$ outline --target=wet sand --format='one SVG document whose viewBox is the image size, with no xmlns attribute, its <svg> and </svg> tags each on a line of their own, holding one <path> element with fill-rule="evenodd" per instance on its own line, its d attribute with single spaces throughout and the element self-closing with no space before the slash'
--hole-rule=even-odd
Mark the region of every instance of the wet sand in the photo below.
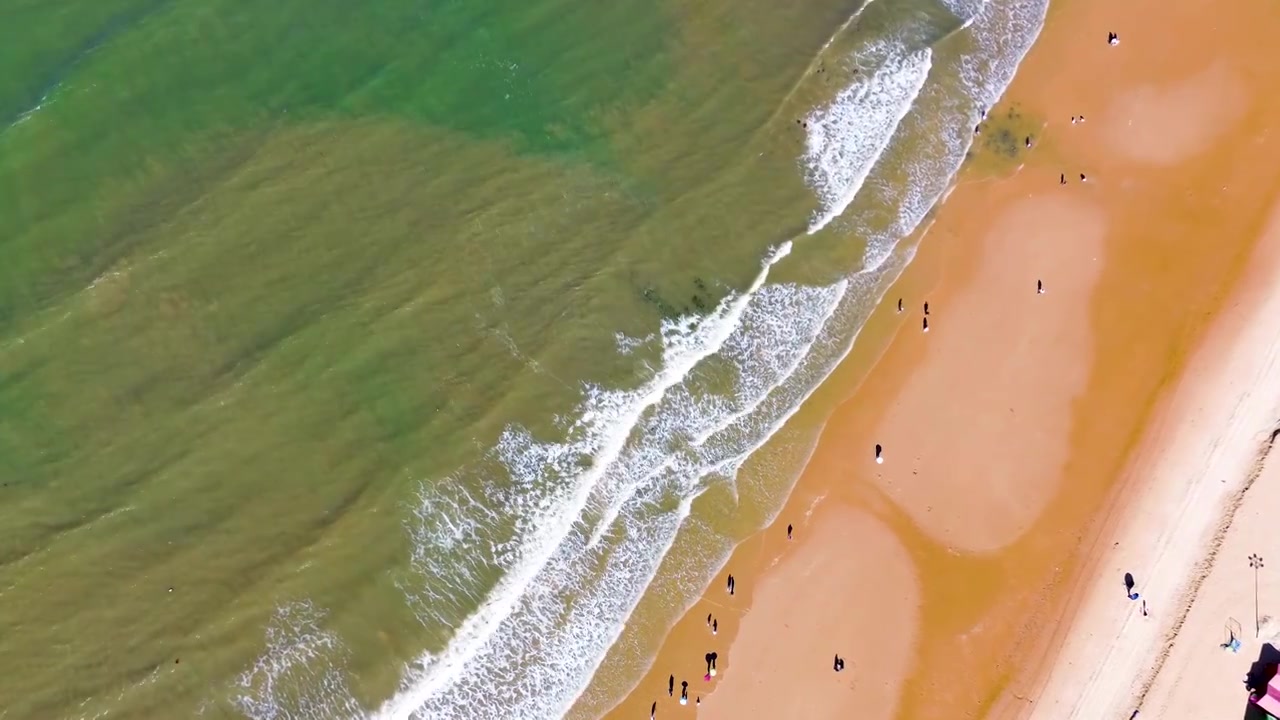
<svg viewBox="0 0 1280 720">
<path fill-rule="evenodd" d="M 828 422 L 809 464 L 777 522 L 740 546 L 725 569 L 737 578 L 737 594 L 728 598 L 722 576 L 672 629 L 650 672 L 609 718 L 643 717 L 657 699 L 660 717 L 694 716 L 657 692 L 670 672 L 697 680 L 706 717 L 904 718 L 1015 717 L 1030 711 L 1120 527 L 1157 479 L 1134 473 L 1135 458 L 1160 455 L 1159 430 L 1186 409 L 1168 399 L 1211 328 L 1218 329 L 1280 192 L 1280 144 L 1269 137 L 1280 103 L 1266 48 L 1280 22 L 1262 1 L 1248 0 L 1227 13 L 1205 0 L 1170 5 L 1147 0 L 1124 4 L 1082 0 L 1051 7 L 1047 26 L 1000 107 L 993 109 L 984 134 L 1032 121 L 1042 129 L 1013 172 L 978 138 L 973 161 L 921 241 L 919 255 L 873 317 L 850 357 L 822 391 L 843 401 Z M 703 684 L 700 658 L 714 648 L 720 655 L 718 678 Z M 720 633 L 712 638 L 704 623 L 708 611 L 720 618 Z M 930 301 L 930 333 L 921 332 L 921 302 Z M 848 659 L 843 674 L 830 669 L 835 652 Z M 874 444 L 884 444 L 885 464 L 873 463 Z M 796 525 L 796 540 L 786 541 L 786 524 Z M 1109 30 L 1121 36 L 1118 47 L 1106 43 Z M 908 312 L 894 312 L 900 295 Z"/>
</svg>

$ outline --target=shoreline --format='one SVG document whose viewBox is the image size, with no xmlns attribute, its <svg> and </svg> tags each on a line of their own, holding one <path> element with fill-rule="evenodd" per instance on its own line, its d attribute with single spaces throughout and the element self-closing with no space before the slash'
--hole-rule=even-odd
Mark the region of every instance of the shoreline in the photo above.
<svg viewBox="0 0 1280 720">
<path fill-rule="evenodd" d="M 1024 164 L 1012 174 L 977 177 L 984 157 L 979 146 L 918 245 L 917 256 L 867 323 L 853 351 L 821 391 L 841 404 L 825 425 L 808 465 L 773 525 L 741 542 L 727 566 L 741 585 L 717 639 L 720 673 L 699 710 L 715 717 L 763 711 L 771 697 L 813 699 L 808 717 L 942 717 L 932 708 L 944 705 L 1000 716 L 1026 710 L 1028 697 L 1057 658 L 1080 590 L 1112 523 L 1105 518 L 1142 489 L 1118 480 L 1144 431 L 1164 422 L 1164 396 L 1216 327 L 1210 319 L 1232 294 L 1256 238 L 1243 231 L 1278 185 L 1275 173 L 1264 176 L 1262 193 L 1240 162 L 1267 163 L 1237 147 L 1224 162 L 1216 155 L 1260 103 L 1259 83 L 1211 64 L 1213 54 L 1167 61 L 1168 48 L 1127 41 L 1141 29 L 1169 32 L 1201 19 L 1186 9 L 1152 21 L 1153 4 L 1119 10 L 1095 1 L 1055 8 L 993 118 L 1015 110 L 1047 125 Z M 804 617 L 770 599 L 779 577 L 806 608 L 815 580 L 787 567 L 840 567 L 838 581 L 870 572 L 850 552 L 805 540 L 810 525 L 820 528 L 824 511 L 869 518 L 863 542 L 894 535 L 923 579 L 918 612 L 900 601 L 908 616 L 891 623 L 902 635 L 931 638 L 928 647 L 912 640 L 905 660 L 888 660 L 876 684 L 897 687 L 915 678 L 915 691 L 874 698 L 832 680 L 829 655 L 796 669 L 768 665 L 766 647 L 845 633 L 851 667 L 868 667 L 886 651 L 855 613 L 819 628 L 779 635 Z M 1045 258 L 991 259 L 1043 225 L 1048 211 L 1068 233 L 1039 244 L 1040 253 L 1069 245 L 1081 234 L 1100 237 L 1094 249 L 1105 259 L 1093 267 L 1087 252 L 1057 259 L 1046 299 L 1071 298 L 1052 318 L 1032 316 L 1026 305 L 1013 306 L 991 286 L 1017 283 Z M 712 603 L 723 605 L 722 574 L 672 628 L 645 679 L 607 717 L 637 717 L 658 696 L 655 679 L 676 671 L 692 675 L 710 635 L 699 626 Z M 864 464 L 868 444 L 887 437 L 885 472 L 898 469 L 923 419 L 938 415 L 941 401 L 962 410 L 948 419 L 995 423 L 977 440 L 943 423 L 923 434 L 938 443 L 911 461 L 913 476 L 887 476 Z M 1019 377 L 1013 398 L 1036 401 L 1017 423 L 999 420 L 993 404 L 966 388 L 1011 353 L 1013 331 L 1038 350 L 1005 368 L 1002 377 Z M 950 317 L 986 318 L 984 330 L 951 334 L 941 325 L 926 337 L 891 310 L 893 295 L 930 299 Z M 1213 184 L 1225 176 L 1246 185 L 1228 209 L 1210 198 Z M 1061 190 L 1055 180 L 1067 157 L 1093 180 Z M 1202 198 L 1206 207 L 1192 220 L 1159 211 L 1189 196 Z M 936 666 L 947 658 L 965 661 L 944 687 L 917 668 Z M 1093 36 L 1099 27 L 1115 27 L 1126 40 L 1123 57 Z M 1207 113 L 1172 111 L 1191 118 L 1171 127 L 1164 114 L 1189 99 L 1212 108 Z M 1151 268 L 1153 254 L 1170 250 L 1169 237 L 1177 238 L 1180 257 Z M 1089 125 L 1068 125 L 1063 117 L 1075 106 L 1089 109 Z M 1011 441 L 1041 443 L 1013 456 L 993 452 Z M 871 595 L 902 598 L 910 577 Z M 1218 30 L 1213 44 L 1221 56 L 1238 36 Z M 976 467 L 962 482 L 948 482 L 946 468 Z M 1234 238 L 1236 245 L 1210 244 L 1199 232 Z M 1174 101 L 1153 90 L 1153 75 L 1170 86 Z M 796 523 L 799 542 L 787 543 L 782 529 Z M 988 460 L 998 455 L 1002 469 L 993 481 Z M 1062 427 L 1039 438 L 1025 428 Z M 1236 60 L 1258 47 L 1230 47 Z M 1032 198 L 1011 221 L 1008 208 Z M 974 334 L 997 349 L 983 354 Z M 1232 29 L 1245 33 L 1250 21 L 1236 19 Z M 928 517 L 911 508 L 922 496 Z M 1053 61 L 1072 54 L 1073 68 Z M 931 486 L 910 485 L 923 473 Z M 1075 328 L 1062 349 L 1063 328 Z M 1093 345 L 1084 356 L 1070 347 Z M 1193 11 L 1210 12 L 1202 0 Z"/>
</svg>

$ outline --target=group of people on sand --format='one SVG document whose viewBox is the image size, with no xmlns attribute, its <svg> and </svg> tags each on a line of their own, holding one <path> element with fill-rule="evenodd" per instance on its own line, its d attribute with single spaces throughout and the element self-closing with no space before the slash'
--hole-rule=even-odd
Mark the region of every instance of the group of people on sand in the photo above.
<svg viewBox="0 0 1280 720">
<path fill-rule="evenodd" d="M 923 304 L 922 329 L 925 333 L 929 332 L 930 327 L 929 322 L 930 309 L 929 302 L 925 301 Z M 1044 286 L 1042 280 L 1038 279 L 1036 282 L 1036 294 L 1044 294 Z M 899 298 L 897 302 L 897 312 L 901 314 L 904 310 L 903 298 Z M 876 458 L 878 463 L 882 461 L 880 454 L 880 447 L 878 444 Z M 1082 181 L 1086 181 L 1086 176 L 1082 173 L 1080 177 Z M 1065 175 L 1061 175 L 1061 182 L 1065 185 Z M 1031 140 L 1028 137 L 1028 147 Z"/>
<path fill-rule="evenodd" d="M 708 681 L 717 674 L 716 663 L 719 655 L 713 651 L 707 653 L 704 657 L 707 667 L 704 677 L 704 681 Z M 688 681 L 680 681 L 681 693 L 679 699 L 679 705 L 688 705 Z M 668 680 L 668 697 L 674 697 L 675 677 L 672 673 Z M 654 701 L 651 706 L 651 720 L 656 719 L 657 701 Z M 701 706 L 700 696 L 695 696 L 695 704 Z"/>
<path fill-rule="evenodd" d="M 706 669 L 703 680 L 708 682 L 717 675 L 717 668 L 718 652 L 710 651 L 703 656 L 706 664 Z M 688 681 L 680 681 L 681 693 L 679 699 L 679 705 L 688 705 Z M 718 620 L 710 612 L 706 619 L 707 625 L 711 628 L 713 636 L 718 633 Z M 675 677 L 672 673 L 668 679 L 668 697 L 674 697 L 675 683 Z M 727 588 L 731 595 L 735 589 L 736 579 L 729 574 Z M 650 719 L 655 720 L 658 704 L 655 700 L 651 706 Z M 695 696 L 695 705 L 700 706 L 701 702 L 700 696 Z"/>
</svg>

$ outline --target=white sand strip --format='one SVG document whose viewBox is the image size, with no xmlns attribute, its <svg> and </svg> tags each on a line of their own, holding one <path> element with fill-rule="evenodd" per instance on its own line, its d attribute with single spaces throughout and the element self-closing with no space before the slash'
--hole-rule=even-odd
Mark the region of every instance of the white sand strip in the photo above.
<svg viewBox="0 0 1280 720">
<path fill-rule="evenodd" d="M 1212 569 L 1202 585 L 1171 650 L 1142 705 L 1140 717 L 1164 720 L 1200 720 L 1207 717 L 1237 720 L 1243 716 L 1247 700 L 1242 678 L 1259 656 L 1262 643 L 1280 644 L 1280 625 L 1274 620 L 1280 598 L 1280 536 L 1277 532 L 1277 514 L 1280 510 L 1280 453 L 1273 451 L 1268 457 L 1264 470 L 1245 495 L 1226 534 Z M 1260 627 L 1255 626 L 1255 577 L 1248 560 L 1251 555 L 1261 556 L 1265 564 L 1258 574 L 1258 616 Z M 1234 634 L 1241 644 L 1237 652 L 1229 652 L 1221 647 Z"/>
<path fill-rule="evenodd" d="M 1143 483 L 1143 489 L 1129 502 L 1111 539 L 1091 561 L 1093 574 L 1058 655 L 1027 713 L 1033 719 L 1125 720 L 1139 706 L 1169 654 L 1191 606 L 1211 569 L 1240 495 L 1257 474 L 1260 455 L 1266 449 L 1280 413 L 1280 291 L 1280 207 L 1275 206 L 1245 277 L 1181 378 L 1159 409 L 1127 471 L 1126 482 Z M 1128 571 L 1137 579 L 1135 590 L 1147 601 L 1150 617 L 1143 617 L 1140 602 L 1126 599 L 1122 576 Z M 1239 717 L 1239 706 L 1221 709 L 1221 717 Z M 1166 717 L 1144 711 L 1140 717 Z M 1231 563 L 1246 562 L 1233 556 Z"/>
</svg>

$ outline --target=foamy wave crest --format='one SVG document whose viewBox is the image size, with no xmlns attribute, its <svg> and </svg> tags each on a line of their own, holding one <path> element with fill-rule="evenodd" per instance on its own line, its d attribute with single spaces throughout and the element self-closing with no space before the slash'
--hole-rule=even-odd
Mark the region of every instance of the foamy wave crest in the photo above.
<svg viewBox="0 0 1280 720">
<path fill-rule="evenodd" d="M 547 671 L 568 661 L 590 664 L 606 650 L 627 612 L 643 591 L 710 468 L 733 468 L 737 453 L 749 452 L 767 437 L 766 425 L 751 417 L 752 409 L 796 368 L 844 290 L 843 284 L 821 290 L 766 284 L 769 269 L 790 251 L 789 243 L 771 254 L 747 292 L 727 296 L 710 315 L 665 322 L 661 328 L 662 364 L 650 380 L 632 391 L 587 386 L 585 401 L 563 442 L 541 442 L 519 427 L 508 428 L 497 443 L 485 472 L 499 472 L 480 497 L 462 489 L 473 483 L 436 482 L 424 485 L 423 503 L 410 531 L 415 544 L 414 561 L 427 580 L 416 594 L 433 621 L 448 620 L 448 608 L 458 609 L 479 601 L 479 610 L 451 625 L 457 629 L 442 652 L 424 656 L 401 692 L 382 708 L 382 717 L 408 717 L 421 708 L 420 716 L 540 717 L 578 692 L 571 684 L 558 693 L 521 691 L 535 675 L 541 684 L 581 680 L 581 676 Z M 496 692 L 492 671 L 510 651 L 519 653 L 506 691 Z M 588 632 L 592 647 L 570 646 L 549 654 L 557 633 Z M 735 448 L 707 442 L 718 426 L 742 439 Z M 608 598 L 580 593 L 585 586 L 609 585 Z M 722 393 L 701 386 L 712 376 L 729 383 Z M 443 562 L 437 558 L 457 558 L 460 551 L 471 563 Z M 571 610 L 585 603 L 597 605 L 591 614 Z M 490 669 L 482 679 L 470 671 L 478 666 Z M 705 440 L 699 449 L 687 442 L 694 435 Z M 520 639 L 526 631 L 535 642 L 531 648 Z M 569 611 L 576 621 L 560 628 Z M 502 575 L 487 587 L 482 578 Z M 739 428 L 750 420 L 757 431 Z M 470 705 L 456 704 L 465 694 Z M 479 682 L 474 695 L 465 689 Z"/>
<path fill-rule="evenodd" d="M 539 443 L 524 433 L 508 433 L 496 451 L 521 487 L 544 489 L 520 499 L 522 509 L 545 507 L 543 518 L 556 514 L 564 525 L 562 537 L 527 583 L 494 587 L 487 606 L 509 608 L 486 638 L 459 634 L 440 655 L 422 659 L 422 667 L 408 678 L 405 690 L 383 708 L 380 717 L 449 718 L 559 717 L 579 694 L 653 578 L 699 491 L 715 479 L 731 482 L 739 464 L 769 438 L 830 369 L 831 354 L 815 366 L 813 345 L 825 342 L 828 321 L 847 288 L 844 282 L 825 288 L 756 284 L 750 293 L 727 299 L 704 324 L 672 323 L 663 329 L 669 356 L 683 347 L 715 349 L 700 355 L 657 401 L 645 404 L 643 391 L 590 391 L 581 416 L 596 436 L 625 438 L 602 474 L 592 478 L 587 501 L 571 515 L 560 506 L 568 497 L 563 485 L 542 474 L 566 457 L 571 465 L 598 455 L 603 443 L 574 439 L 561 443 Z M 422 520 L 431 527 L 413 536 L 435 543 L 468 542 L 483 535 L 424 511 Z M 448 505 L 471 518 L 494 516 L 476 512 L 474 495 L 463 498 L 456 482 L 427 485 L 426 495 L 434 495 L 438 486 L 450 487 Z M 451 652 L 468 671 L 432 676 Z M 704 385 L 712 374 L 737 379 L 732 389 L 715 392 Z M 422 549 L 424 557 L 446 555 L 445 545 Z M 501 507 L 513 498 L 505 495 L 491 507 Z M 448 585 L 435 576 L 427 585 Z M 526 543 L 540 539 L 530 530 Z M 609 532 L 591 532 L 606 525 Z"/>
<path fill-rule="evenodd" d="M 840 92 L 831 103 L 810 113 L 807 118 L 806 152 L 803 159 L 807 180 L 819 199 L 820 205 L 809 225 L 808 233 L 816 233 L 845 211 L 856 195 L 894 135 L 899 124 L 911 108 L 929 75 L 932 53 L 928 48 L 910 53 L 899 43 L 879 43 L 869 47 L 854 60 L 859 67 L 874 67 L 871 72 Z"/>
<path fill-rule="evenodd" d="M 962 77 L 971 97 L 984 108 L 994 105 L 1006 90 L 1023 58 L 1034 42 L 1043 26 L 1048 7 L 1048 0 L 1012 0 L 1003 3 L 983 2 L 977 10 L 970 28 L 977 49 L 962 56 L 960 64 Z"/>
<path fill-rule="evenodd" d="M 940 0 L 940 3 L 967 26 L 983 11 L 985 7 L 991 4 L 991 0 Z"/>
<path fill-rule="evenodd" d="M 697 477 L 720 468 L 723 454 L 735 457 L 752 446 L 751 440 L 707 444 L 716 436 L 745 421 L 778 388 L 788 381 L 808 354 L 848 285 L 843 281 L 829 287 L 811 288 L 788 285 L 765 286 L 750 300 L 739 324 L 718 353 L 708 359 L 643 418 L 638 429 L 645 441 L 629 443 L 623 454 L 603 477 L 592 499 L 594 508 L 604 506 L 590 541 L 593 545 L 612 527 L 621 509 L 640 488 L 665 472 Z M 759 430 L 760 423 L 750 423 L 749 436 Z"/>
<path fill-rule="evenodd" d="M 266 631 L 267 649 L 251 668 L 237 678 L 238 691 L 233 701 L 238 709 L 253 720 L 322 720 L 360 717 L 363 712 L 347 685 L 343 664 L 346 654 L 337 636 L 323 628 L 324 613 L 307 600 L 281 604 Z"/>
<path fill-rule="evenodd" d="M 998 101 L 1008 87 L 1023 57 L 1033 44 L 1043 24 L 1048 0 L 1023 0 L 997 3 L 986 0 L 955 0 L 946 6 L 967 24 L 965 31 L 947 40 L 951 44 L 963 44 L 966 49 L 955 54 L 955 60 L 933 69 L 938 82 L 928 82 L 916 101 L 915 109 L 904 118 L 887 153 L 897 153 L 908 146 L 912 159 L 906 166 L 907 182 L 872 177 L 864 189 L 874 200 L 873 205 L 897 208 L 897 216 L 888 226 L 868 232 L 858 228 L 867 241 L 864 269 L 880 268 L 903 238 L 913 234 L 930 209 L 943 200 L 975 139 L 972 130 L 984 112 Z M 963 94 L 950 90 L 956 86 L 963 88 Z"/>
</svg>

